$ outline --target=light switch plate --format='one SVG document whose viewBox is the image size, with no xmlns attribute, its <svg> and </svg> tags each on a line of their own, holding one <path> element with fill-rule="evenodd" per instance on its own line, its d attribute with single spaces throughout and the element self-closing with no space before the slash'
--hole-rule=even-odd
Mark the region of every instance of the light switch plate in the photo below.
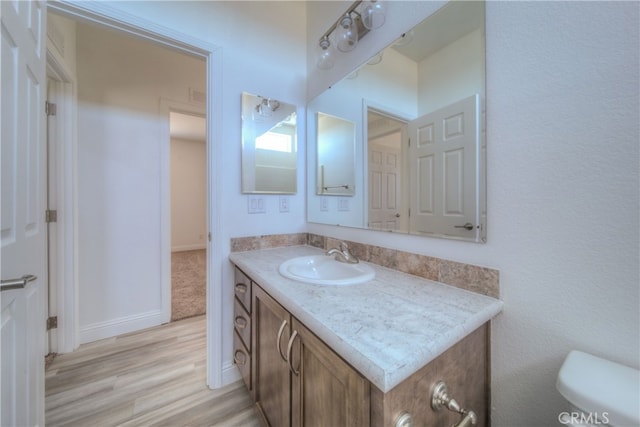
<svg viewBox="0 0 640 427">
<path fill-rule="evenodd" d="M 349 199 L 345 198 L 342 198 L 338 199 L 338 211 L 349 211 Z"/>
<path fill-rule="evenodd" d="M 256 197 L 250 196 L 248 199 L 248 213 L 253 214 L 266 213 L 266 205 L 264 197 Z"/>
</svg>

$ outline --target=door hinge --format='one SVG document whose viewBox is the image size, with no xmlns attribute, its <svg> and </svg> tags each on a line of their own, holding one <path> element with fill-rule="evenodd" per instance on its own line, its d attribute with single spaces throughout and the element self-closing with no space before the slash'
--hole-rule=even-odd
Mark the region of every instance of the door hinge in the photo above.
<svg viewBox="0 0 640 427">
<path fill-rule="evenodd" d="M 45 213 L 45 222 L 48 223 L 53 223 L 57 222 L 57 210 L 47 210 Z"/>
<path fill-rule="evenodd" d="M 45 101 L 45 112 L 47 116 L 55 116 L 56 114 L 56 104 L 54 103 L 50 103 L 49 101 Z"/>
<path fill-rule="evenodd" d="M 411 147 L 411 140 L 409 137 L 408 142 L 408 147 Z"/>
<path fill-rule="evenodd" d="M 47 317 L 46 326 L 47 331 L 52 329 L 56 329 L 57 327 L 57 316 L 53 316 L 48 318 Z"/>
<path fill-rule="evenodd" d="M 210 243 L 212 239 L 212 235 L 210 231 L 208 234 L 208 240 Z"/>
</svg>

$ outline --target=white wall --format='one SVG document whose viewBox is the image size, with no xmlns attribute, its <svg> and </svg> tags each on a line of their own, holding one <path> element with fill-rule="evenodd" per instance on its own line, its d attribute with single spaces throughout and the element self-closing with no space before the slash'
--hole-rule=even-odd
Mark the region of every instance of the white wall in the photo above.
<svg viewBox="0 0 640 427">
<path fill-rule="evenodd" d="M 86 342 L 141 328 L 159 324 L 163 321 L 161 246 L 162 172 L 162 142 L 169 140 L 168 117 L 160 114 L 160 100 L 188 101 L 189 88 L 205 91 L 205 61 L 113 32 L 83 24 L 77 24 L 78 118 L 78 194 L 79 312 L 80 342 Z"/>
<path fill-rule="evenodd" d="M 483 53 L 483 32 L 479 29 L 464 36 L 432 54 L 419 63 L 418 70 L 418 116 L 424 115 L 466 98 L 471 94 L 477 93 L 482 96 L 485 92 L 485 66 Z"/>
<path fill-rule="evenodd" d="M 233 270 L 228 260 L 230 237 L 305 232 L 304 160 L 306 153 L 304 144 L 299 143 L 298 154 L 297 194 L 289 196 L 289 213 L 279 213 L 279 195 L 264 195 L 266 214 L 248 214 L 248 195 L 241 195 L 241 95 L 243 91 L 277 99 L 298 106 L 297 117 L 304 117 L 306 78 L 306 8 L 304 2 L 255 1 L 191 2 L 173 1 L 161 2 L 116 1 L 107 3 L 110 7 L 222 47 L 222 66 L 223 82 L 222 93 L 214 94 L 223 106 L 222 129 L 212 130 L 220 133 L 221 146 L 215 148 L 216 154 L 222 157 L 221 170 L 215 172 L 221 182 L 222 194 L 211 194 L 220 209 L 221 234 L 212 236 L 213 262 L 210 266 L 213 289 L 222 289 L 223 307 L 223 363 L 225 367 L 232 367 L 232 354 Z M 304 119 L 298 121 L 298 141 L 303 141 L 306 133 Z"/>
<path fill-rule="evenodd" d="M 205 249 L 207 241 L 207 226 L 206 217 L 207 211 L 206 200 L 206 141 L 189 140 L 177 138 L 171 138 L 171 168 L 170 172 L 171 178 L 171 251 L 180 251 L 200 249 Z"/>
<path fill-rule="evenodd" d="M 504 312 L 493 321 L 492 348 L 492 417 L 494 426 L 529 426 L 556 425 L 559 412 L 565 409 L 560 395 L 555 388 L 555 378 L 565 355 L 574 348 L 639 368 L 639 219 L 638 80 L 639 24 L 637 4 L 601 2 L 488 2 L 487 11 L 488 243 L 483 245 L 309 224 L 310 231 L 499 269 Z M 393 3 L 395 17 L 408 27 L 414 24 L 419 6 L 426 11 L 431 2 Z M 310 70 L 309 95 L 322 89 L 331 78 Z M 384 26 L 377 37 L 381 46 L 395 38 L 396 29 Z M 357 51 L 353 55 L 353 67 L 373 52 Z M 310 30 L 309 50 L 318 38 Z M 320 28 L 329 26 L 327 21 L 309 24 Z M 341 78 L 341 70 L 331 70 L 334 79 Z"/>
</svg>

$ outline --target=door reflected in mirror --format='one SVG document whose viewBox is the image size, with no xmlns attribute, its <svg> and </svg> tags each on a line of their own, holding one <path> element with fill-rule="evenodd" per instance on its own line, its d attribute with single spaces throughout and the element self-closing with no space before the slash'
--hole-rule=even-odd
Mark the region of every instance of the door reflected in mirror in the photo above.
<svg viewBox="0 0 640 427">
<path fill-rule="evenodd" d="M 415 27 L 408 30 L 390 46 L 309 103 L 307 107 L 308 121 L 308 151 L 312 156 L 319 144 L 309 119 L 319 112 L 344 118 L 355 123 L 355 188 L 349 209 L 340 209 L 341 204 L 328 202 L 318 190 L 321 185 L 321 174 L 310 175 L 320 163 L 308 158 L 309 181 L 314 183 L 316 191 L 308 196 L 308 222 L 315 222 L 477 242 L 486 241 L 486 180 L 485 175 L 486 147 L 484 111 L 485 99 L 485 4 L 481 1 L 451 1 Z"/>
<path fill-rule="evenodd" d="M 242 93 L 242 193 L 249 194 L 295 194 L 297 179 L 297 141 L 296 106 L 273 99 L 246 93 Z"/>
<path fill-rule="evenodd" d="M 318 195 L 353 195 L 355 187 L 355 123 L 351 121 L 327 114 L 318 111 L 317 116 L 317 169 Z"/>
</svg>

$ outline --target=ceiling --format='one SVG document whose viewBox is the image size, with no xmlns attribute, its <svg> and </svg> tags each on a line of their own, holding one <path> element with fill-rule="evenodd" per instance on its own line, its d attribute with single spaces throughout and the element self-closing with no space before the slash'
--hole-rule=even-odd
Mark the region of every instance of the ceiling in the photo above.
<svg viewBox="0 0 640 427">
<path fill-rule="evenodd" d="M 484 25 L 484 2 L 478 1 L 451 1 L 435 13 L 416 26 L 409 32 L 405 33 L 405 44 L 401 39 L 392 47 L 399 52 L 418 63 L 435 52 Z"/>
</svg>

